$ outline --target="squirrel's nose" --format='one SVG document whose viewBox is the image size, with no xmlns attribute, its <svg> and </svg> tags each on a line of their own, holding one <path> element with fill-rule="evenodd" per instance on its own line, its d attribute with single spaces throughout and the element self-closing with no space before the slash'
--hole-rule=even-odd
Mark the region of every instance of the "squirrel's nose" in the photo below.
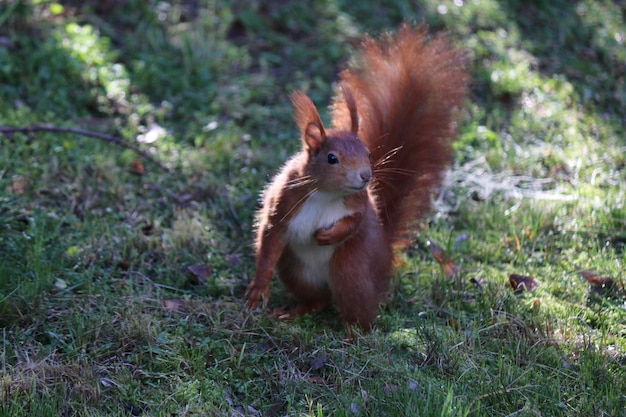
<svg viewBox="0 0 626 417">
<path fill-rule="evenodd" d="M 368 167 L 367 169 L 364 169 L 359 172 L 359 175 L 361 179 L 364 183 L 366 183 L 370 181 L 372 177 L 372 173 L 371 168 Z"/>
</svg>

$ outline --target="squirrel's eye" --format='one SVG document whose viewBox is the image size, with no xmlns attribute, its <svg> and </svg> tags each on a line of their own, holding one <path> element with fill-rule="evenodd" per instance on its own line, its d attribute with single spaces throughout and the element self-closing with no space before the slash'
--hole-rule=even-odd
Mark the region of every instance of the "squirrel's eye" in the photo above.
<svg viewBox="0 0 626 417">
<path fill-rule="evenodd" d="M 327 160 L 329 164 L 335 164 L 339 163 L 337 156 L 331 153 L 327 155 Z"/>
</svg>

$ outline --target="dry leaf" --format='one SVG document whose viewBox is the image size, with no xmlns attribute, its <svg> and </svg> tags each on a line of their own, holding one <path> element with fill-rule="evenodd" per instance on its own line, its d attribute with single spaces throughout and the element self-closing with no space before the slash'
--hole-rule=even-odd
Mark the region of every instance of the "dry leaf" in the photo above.
<svg viewBox="0 0 626 417">
<path fill-rule="evenodd" d="M 454 261 L 448 257 L 444 250 L 437 244 L 430 239 L 427 243 L 432 254 L 435 259 L 443 268 L 445 274 L 449 276 L 454 276 L 458 272 L 459 268 L 456 266 Z"/>
<path fill-rule="evenodd" d="M 239 253 L 234 253 L 226 256 L 226 260 L 229 264 L 230 266 L 235 267 L 239 265 L 242 261 L 242 255 Z"/>
<path fill-rule="evenodd" d="M 610 289 L 615 287 L 617 285 L 613 279 L 606 277 L 600 277 L 597 273 L 590 271 L 581 271 L 581 276 L 589 283 L 594 286 Z"/>
<path fill-rule="evenodd" d="M 325 366 L 326 362 L 327 362 L 328 358 L 326 355 L 322 354 L 311 361 L 310 366 L 311 370 L 315 371 L 320 369 Z"/>
<path fill-rule="evenodd" d="M 130 172 L 137 175 L 143 175 L 147 172 L 146 171 L 145 167 L 139 159 L 135 159 L 129 168 L 129 172 Z"/>
<path fill-rule="evenodd" d="M 180 313 L 184 311 L 184 308 L 186 304 L 185 300 L 177 299 L 163 299 L 161 304 L 165 307 L 168 312 L 173 313 Z"/>
<path fill-rule="evenodd" d="M 526 291 L 531 291 L 538 287 L 538 283 L 534 277 L 515 274 L 509 274 L 509 283 L 514 291 L 516 293 L 520 293 Z"/>
<path fill-rule="evenodd" d="M 447 325 L 458 331 L 460 328 L 458 321 L 453 318 L 449 318 L 447 321 Z"/>
<path fill-rule="evenodd" d="M 141 230 L 143 234 L 147 236 L 152 234 L 154 226 L 154 223 L 151 221 L 149 221 L 141 227 Z"/>
<path fill-rule="evenodd" d="M 310 376 L 308 379 L 309 381 L 315 384 L 322 385 L 326 385 L 326 381 L 320 376 Z"/>
<path fill-rule="evenodd" d="M 383 386 L 383 391 L 385 395 L 389 396 L 398 391 L 399 390 L 399 386 L 395 384 L 393 384 L 385 383 Z"/>
<path fill-rule="evenodd" d="M 26 177 L 22 176 L 15 176 L 10 179 L 12 180 L 11 181 L 9 187 L 8 187 L 10 192 L 16 194 L 23 194 L 28 186 L 30 184 L 29 183 Z"/>
<path fill-rule="evenodd" d="M 57 278 L 54 284 L 57 289 L 62 290 L 67 288 L 68 286 L 67 282 L 64 280 L 60 278 Z"/>
<path fill-rule="evenodd" d="M 246 406 L 246 407 L 249 414 L 252 415 L 261 415 L 260 412 L 253 407 L 249 405 Z"/>
<path fill-rule="evenodd" d="M 122 260 L 117 263 L 117 267 L 122 270 L 126 271 L 129 270 L 131 265 L 129 261 L 123 260 Z"/>
<path fill-rule="evenodd" d="M 101 377 L 100 382 L 104 387 L 110 388 L 112 387 L 116 388 L 119 388 L 119 384 L 113 380 L 109 378 L 102 378 Z"/>
<path fill-rule="evenodd" d="M 186 269 L 190 272 L 189 282 L 193 285 L 204 285 L 212 272 L 212 266 L 208 264 L 198 265 L 190 266 Z"/>
</svg>

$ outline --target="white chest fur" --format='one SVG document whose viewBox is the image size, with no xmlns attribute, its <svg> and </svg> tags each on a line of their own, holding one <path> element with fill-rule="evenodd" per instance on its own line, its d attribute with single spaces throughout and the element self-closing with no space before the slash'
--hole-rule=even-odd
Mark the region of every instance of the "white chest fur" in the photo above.
<svg viewBox="0 0 626 417">
<path fill-rule="evenodd" d="M 307 281 L 316 285 L 325 285 L 329 278 L 329 265 L 334 249 L 334 245 L 319 246 L 313 237 L 317 229 L 330 227 L 343 217 L 352 214 L 351 210 L 346 209 L 343 198 L 334 194 L 319 191 L 312 194 L 302 206 L 299 211 L 290 222 L 285 238 L 287 244 L 291 246 L 294 252 L 303 265 L 302 277 Z"/>
</svg>

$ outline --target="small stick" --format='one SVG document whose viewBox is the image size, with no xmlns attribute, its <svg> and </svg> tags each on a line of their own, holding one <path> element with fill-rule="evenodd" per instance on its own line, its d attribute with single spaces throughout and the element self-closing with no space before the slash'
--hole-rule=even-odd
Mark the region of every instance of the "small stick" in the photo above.
<svg viewBox="0 0 626 417">
<path fill-rule="evenodd" d="M 109 142 L 130 150 L 148 160 L 169 174 L 171 170 L 147 153 L 135 146 L 123 140 L 122 138 L 110 135 L 92 131 L 76 128 L 72 128 L 49 125 L 45 125 L 35 125 L 23 127 L 14 127 L 0 126 L 0 134 L 7 134 L 19 132 L 25 133 L 38 132 L 70 133 L 94 138 Z"/>
</svg>

